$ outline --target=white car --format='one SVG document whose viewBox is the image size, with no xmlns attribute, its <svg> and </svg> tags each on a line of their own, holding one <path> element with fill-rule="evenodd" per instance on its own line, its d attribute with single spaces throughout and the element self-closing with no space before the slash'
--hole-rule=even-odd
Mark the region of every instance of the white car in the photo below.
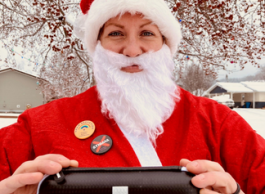
<svg viewBox="0 0 265 194">
<path fill-rule="evenodd" d="M 231 99 L 230 99 L 229 95 L 220 95 L 222 96 L 217 96 L 210 98 L 216 101 L 220 104 L 226 105 L 227 106 L 232 109 L 233 109 L 235 104 L 233 100 Z"/>
</svg>

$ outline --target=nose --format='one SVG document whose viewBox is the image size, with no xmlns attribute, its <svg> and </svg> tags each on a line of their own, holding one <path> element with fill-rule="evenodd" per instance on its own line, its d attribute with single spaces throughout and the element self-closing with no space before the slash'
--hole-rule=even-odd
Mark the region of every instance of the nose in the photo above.
<svg viewBox="0 0 265 194">
<path fill-rule="evenodd" d="M 144 53 L 144 50 L 139 41 L 136 40 L 138 39 L 131 39 L 127 41 L 122 51 L 122 54 L 128 57 L 136 57 Z"/>
</svg>

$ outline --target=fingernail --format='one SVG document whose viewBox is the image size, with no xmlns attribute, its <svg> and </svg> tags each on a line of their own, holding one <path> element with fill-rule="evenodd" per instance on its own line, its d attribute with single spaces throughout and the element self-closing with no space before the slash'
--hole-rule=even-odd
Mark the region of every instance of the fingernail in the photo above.
<svg viewBox="0 0 265 194">
<path fill-rule="evenodd" d="M 193 161 L 192 163 L 191 161 L 191 165 L 195 167 L 196 167 L 198 166 L 198 162 Z"/>
</svg>

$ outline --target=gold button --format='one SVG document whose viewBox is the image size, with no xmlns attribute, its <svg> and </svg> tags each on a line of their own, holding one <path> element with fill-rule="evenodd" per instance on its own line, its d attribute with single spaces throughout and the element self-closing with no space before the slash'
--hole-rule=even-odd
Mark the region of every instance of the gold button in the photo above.
<svg viewBox="0 0 265 194">
<path fill-rule="evenodd" d="M 75 136 L 79 139 L 85 139 L 89 137 L 93 134 L 95 130 L 95 126 L 93 122 L 91 121 L 84 121 L 80 123 L 76 126 L 76 127 L 74 131 Z"/>
</svg>

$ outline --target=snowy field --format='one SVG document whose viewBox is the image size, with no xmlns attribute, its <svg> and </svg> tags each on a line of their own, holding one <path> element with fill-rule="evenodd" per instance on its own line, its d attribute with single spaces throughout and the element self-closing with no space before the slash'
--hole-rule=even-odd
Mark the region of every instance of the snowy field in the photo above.
<svg viewBox="0 0 265 194">
<path fill-rule="evenodd" d="M 240 114 L 252 127 L 254 130 L 264 138 L 265 138 L 265 110 L 257 109 L 249 109 L 235 108 L 233 110 Z M 4 127 L 16 122 L 17 118 L 6 118 L 9 117 L 16 117 L 20 114 L 1 114 L 0 112 L 0 130 L 3 126 Z"/>
<path fill-rule="evenodd" d="M 258 109 L 240 108 L 234 108 L 236 109 L 232 109 L 235 111 L 243 117 L 250 125 L 254 130 L 264 138 L 265 138 L 265 110 L 263 109 Z"/>
<path fill-rule="evenodd" d="M 0 129 L 4 127 L 12 124 L 16 122 L 17 120 L 16 116 L 17 117 L 19 116 L 19 114 L 6 114 L 0 113 Z"/>
</svg>

